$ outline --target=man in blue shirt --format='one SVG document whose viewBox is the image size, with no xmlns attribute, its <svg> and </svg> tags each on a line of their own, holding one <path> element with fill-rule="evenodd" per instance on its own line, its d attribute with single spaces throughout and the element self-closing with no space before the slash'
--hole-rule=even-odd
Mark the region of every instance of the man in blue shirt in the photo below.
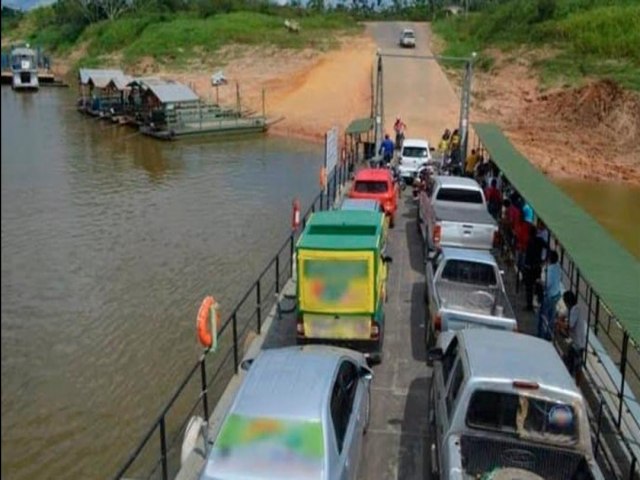
<svg viewBox="0 0 640 480">
<path fill-rule="evenodd" d="M 392 140 L 390 139 L 388 134 L 385 134 L 385 138 L 381 145 L 380 149 L 378 153 L 383 155 L 383 164 L 389 164 L 393 156 L 395 146 Z"/>
<path fill-rule="evenodd" d="M 538 337 L 545 338 L 550 341 L 554 332 L 556 311 L 556 307 L 562 293 L 561 286 L 561 268 L 558 262 L 559 258 L 557 252 L 552 250 L 548 255 L 548 262 L 544 292 L 544 298 L 538 314 Z"/>
</svg>

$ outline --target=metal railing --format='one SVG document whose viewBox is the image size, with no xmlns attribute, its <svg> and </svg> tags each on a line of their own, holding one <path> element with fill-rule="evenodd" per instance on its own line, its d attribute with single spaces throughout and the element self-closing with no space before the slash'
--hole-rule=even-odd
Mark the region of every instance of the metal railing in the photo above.
<svg viewBox="0 0 640 480">
<path fill-rule="evenodd" d="M 558 251 L 564 286 L 575 293 L 578 300 L 578 307 L 586 312 L 588 325 L 587 332 L 587 348 L 584 353 L 583 371 L 588 385 L 581 385 L 582 389 L 594 413 L 590 421 L 594 443 L 594 456 L 613 474 L 625 479 L 638 479 L 640 475 L 640 467 L 634 448 L 640 448 L 640 439 L 629 438 L 622 429 L 623 413 L 630 413 L 624 417 L 640 431 L 639 419 L 630 412 L 627 403 L 638 403 L 638 396 L 625 394 L 626 385 L 636 395 L 640 395 L 640 378 L 638 371 L 640 364 L 640 347 L 606 307 L 597 293 L 580 274 L 579 267 L 574 263 L 569 254 L 551 231 L 549 248 Z M 615 385 L 615 391 L 604 389 L 602 376 L 595 372 L 590 364 L 586 362 L 589 350 L 595 354 L 610 384 Z M 562 337 L 554 334 L 553 343 L 560 356 L 564 354 Z M 605 393 L 617 397 L 618 401 L 614 407 L 606 400 Z M 511 242 L 507 241 L 501 246 L 515 256 Z M 619 377 L 614 379 L 615 373 L 604 365 L 617 365 Z M 502 239 L 508 239 L 514 237 L 510 232 L 501 231 Z M 516 262 L 517 275 L 516 293 L 519 289 L 519 276 L 521 272 Z M 596 336 L 604 348 L 600 348 L 593 339 L 592 334 Z M 617 445 L 617 449 L 612 448 L 612 444 Z"/>
<path fill-rule="evenodd" d="M 231 379 L 238 371 L 244 352 L 244 344 L 250 330 L 261 333 L 264 319 L 279 300 L 283 287 L 292 276 L 294 267 L 293 260 L 295 242 L 313 212 L 331 209 L 338 198 L 341 188 L 349 180 L 352 165 L 340 163 L 329 176 L 326 189 L 317 195 L 301 219 L 301 228 L 291 232 L 221 326 L 218 336 L 218 349 L 215 355 L 202 354 L 190 369 L 156 419 L 115 475 L 113 479 L 122 479 L 126 474 L 141 478 L 172 478 L 180 469 L 179 453 L 182 437 L 190 419 L 200 407 L 204 420 L 208 419 Z M 172 415 L 178 418 L 171 422 Z"/>
</svg>

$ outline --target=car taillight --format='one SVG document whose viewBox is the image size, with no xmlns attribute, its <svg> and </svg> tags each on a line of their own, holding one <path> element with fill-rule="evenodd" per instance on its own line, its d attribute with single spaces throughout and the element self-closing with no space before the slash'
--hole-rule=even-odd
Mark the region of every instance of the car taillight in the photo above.
<svg viewBox="0 0 640 480">
<path fill-rule="evenodd" d="M 379 337 L 379 327 L 376 322 L 372 321 L 371 324 L 371 339 L 377 340 Z"/>
<path fill-rule="evenodd" d="M 298 337 L 299 336 L 304 336 L 304 327 L 303 320 L 302 316 L 299 316 L 297 320 L 296 329 Z"/>
<path fill-rule="evenodd" d="M 436 245 L 440 243 L 441 239 L 441 226 L 438 224 L 436 224 L 434 228 L 433 235 L 433 241 Z"/>
<path fill-rule="evenodd" d="M 438 314 L 434 316 L 434 328 L 436 331 L 440 331 L 442 327 L 442 320 L 441 315 Z"/>
</svg>

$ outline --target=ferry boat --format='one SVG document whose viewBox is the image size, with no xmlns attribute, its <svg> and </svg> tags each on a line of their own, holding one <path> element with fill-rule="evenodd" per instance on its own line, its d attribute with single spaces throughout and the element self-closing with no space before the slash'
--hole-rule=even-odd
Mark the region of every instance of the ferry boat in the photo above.
<svg viewBox="0 0 640 480">
<path fill-rule="evenodd" d="M 11 54 L 12 88 L 15 90 L 39 90 L 38 72 L 35 52 L 28 47 L 19 47 L 12 50 Z"/>
</svg>

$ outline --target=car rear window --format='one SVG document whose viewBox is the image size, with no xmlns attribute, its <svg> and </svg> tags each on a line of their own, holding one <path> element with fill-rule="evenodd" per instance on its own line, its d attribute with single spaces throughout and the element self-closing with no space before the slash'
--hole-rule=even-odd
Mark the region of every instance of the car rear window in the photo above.
<svg viewBox="0 0 640 480">
<path fill-rule="evenodd" d="M 354 191 L 360 193 L 385 193 L 388 191 L 388 187 L 387 182 L 381 181 L 366 181 L 358 180 L 355 184 Z"/>
<path fill-rule="evenodd" d="M 405 147 L 404 146 L 402 155 L 405 157 L 427 157 L 428 153 L 427 154 L 427 149 L 422 147 Z"/>
<path fill-rule="evenodd" d="M 448 201 L 466 203 L 482 204 L 483 202 L 481 192 L 477 190 L 473 190 L 454 188 L 440 188 L 435 199 L 442 201 Z"/>
<path fill-rule="evenodd" d="M 477 285 L 496 285 L 497 283 L 494 267 L 488 264 L 461 260 L 448 260 L 445 265 L 442 273 L 441 278 L 446 280 Z"/>
<path fill-rule="evenodd" d="M 403 36 L 406 38 L 413 38 L 414 36 L 414 32 L 410 32 L 411 31 L 407 32 L 403 32 Z"/>
<path fill-rule="evenodd" d="M 511 434 L 520 438 L 558 444 L 574 444 L 578 439 L 577 417 L 574 408 L 570 405 L 536 397 L 514 393 L 480 390 L 473 393 L 469 403 L 466 418 L 466 422 L 469 427 L 481 430 L 496 431 L 507 434 Z"/>
</svg>

